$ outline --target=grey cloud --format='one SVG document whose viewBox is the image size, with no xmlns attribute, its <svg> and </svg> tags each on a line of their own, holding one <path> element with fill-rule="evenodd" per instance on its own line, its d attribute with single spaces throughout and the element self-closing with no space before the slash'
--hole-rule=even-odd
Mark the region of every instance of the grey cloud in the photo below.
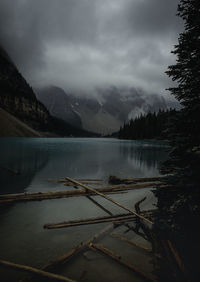
<svg viewBox="0 0 200 282">
<path fill-rule="evenodd" d="M 20 70 L 33 86 L 41 84 L 54 84 L 67 89 L 79 88 L 92 89 L 97 86 L 112 85 L 125 85 L 139 87 L 151 92 L 162 93 L 171 83 L 164 74 L 167 66 L 175 61 L 170 52 L 177 40 L 178 34 L 182 26 L 179 19 L 175 16 L 178 0 L 69 0 L 0 0 L 0 42 L 7 50 Z"/>
<path fill-rule="evenodd" d="M 177 9 L 177 5 L 178 1 L 176 0 L 151 0 L 145 1 L 130 1 L 129 5 L 131 6 L 127 9 L 128 13 L 127 14 L 129 25 L 134 32 L 138 32 L 152 37 L 156 36 L 163 37 L 173 35 L 175 34 L 174 31 L 178 31 L 180 29 L 181 25 L 180 21 L 175 17 Z"/>
</svg>

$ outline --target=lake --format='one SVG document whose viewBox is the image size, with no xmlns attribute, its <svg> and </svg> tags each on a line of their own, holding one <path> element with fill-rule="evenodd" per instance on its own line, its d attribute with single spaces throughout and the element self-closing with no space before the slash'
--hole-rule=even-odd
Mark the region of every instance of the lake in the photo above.
<svg viewBox="0 0 200 282">
<path fill-rule="evenodd" d="M 23 192 L 29 193 L 70 189 L 62 184 L 49 181 L 49 179 L 62 179 L 67 176 L 77 179 L 101 179 L 106 181 L 111 174 L 122 178 L 133 177 L 144 177 L 159 176 L 158 165 L 167 158 L 169 147 L 163 142 L 135 141 L 100 138 L 0 138 L 0 194 Z M 66 252 L 72 247 L 89 238 L 106 224 L 82 226 L 72 228 L 51 230 L 43 229 L 43 225 L 50 222 L 58 222 L 73 219 L 81 219 L 108 215 L 86 197 L 71 198 L 50 200 L 35 202 L 29 202 L 17 203 L 1 209 L 0 220 L 0 259 L 37 267 L 41 267 L 45 264 Z M 90 260 L 85 253 L 76 259 L 72 259 L 63 270 L 62 274 L 77 280 L 84 275 L 84 281 L 126 281 L 131 281 L 133 273 L 129 271 L 125 272 L 119 266 L 110 279 L 108 274 L 105 278 L 106 268 L 112 274 L 112 267 L 116 266 L 114 262 L 96 255 L 90 256 Z M 134 204 L 145 195 L 147 199 L 141 206 L 142 210 L 152 208 L 156 201 L 150 189 L 139 189 L 128 193 L 111 195 L 111 197 L 130 208 L 134 208 Z M 3 281 L 17 281 L 25 276 L 22 272 L 13 271 L 0 267 L 0 274 Z M 115 214 L 125 212 L 100 197 L 93 197 L 101 204 Z M 124 256 L 131 261 L 132 252 L 130 249 Z M 108 237 L 103 243 L 115 246 L 118 242 L 109 243 Z M 141 267 L 142 258 L 138 257 L 138 263 Z M 11 170 L 19 172 L 19 174 L 14 174 Z M 97 267 L 100 263 L 101 271 Z M 148 264 L 143 265 L 148 268 Z M 133 281 L 143 281 L 138 279 Z M 91 267 L 94 271 L 90 271 Z"/>
</svg>

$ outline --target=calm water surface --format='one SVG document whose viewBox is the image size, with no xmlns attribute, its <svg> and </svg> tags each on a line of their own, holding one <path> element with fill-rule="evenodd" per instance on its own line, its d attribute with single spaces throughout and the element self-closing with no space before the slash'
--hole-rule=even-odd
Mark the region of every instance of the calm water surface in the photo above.
<svg viewBox="0 0 200 282">
<path fill-rule="evenodd" d="M 48 179 L 58 179 L 68 176 L 74 178 L 96 178 L 106 180 L 111 175 L 116 175 L 120 177 L 147 177 L 159 175 L 158 168 L 160 162 L 166 159 L 168 146 L 161 142 L 127 141 L 114 139 L 60 138 L 1 138 L 0 143 L 0 193 L 33 192 L 70 189 L 60 184 L 49 182 Z M 104 224 L 86 226 L 55 230 L 42 229 L 44 224 L 50 222 L 57 222 L 66 220 L 86 218 L 107 215 L 88 199 L 84 197 L 79 197 L 35 202 L 18 203 L 1 210 L 0 219 L 0 258 L 18 263 L 41 267 L 49 261 L 64 253 L 77 244 L 89 238 L 99 230 L 103 228 Z M 97 256 L 88 261 L 88 257 L 81 256 L 75 261 L 71 261 L 67 269 L 62 272 L 74 279 L 79 280 L 85 270 L 89 270 L 84 281 L 106 281 L 102 270 L 109 267 L 112 273 L 112 262 Z M 135 203 L 145 195 L 148 199 L 140 208 L 149 209 L 155 201 L 153 194 L 149 189 L 134 190 L 126 194 L 111 195 L 114 198 L 132 209 Z M 22 273 L 0 268 L 1 281 L 16 281 L 24 277 Z M 113 276 L 112 281 L 133 281 L 132 273 L 120 271 L 120 266 Z M 98 198 L 98 202 L 102 204 L 113 213 L 123 213 L 124 211 L 104 200 Z M 101 270 L 97 277 L 89 271 L 91 267 L 95 268 L 101 260 Z M 19 175 L 12 174 L 7 168 L 19 171 Z M 132 251 L 125 256 L 130 260 L 133 255 Z M 141 267 L 142 258 L 137 260 Z M 107 282 L 112 280 L 107 275 Z M 113 247 L 117 243 L 113 241 Z M 96 275 L 99 269 L 95 269 Z"/>
</svg>

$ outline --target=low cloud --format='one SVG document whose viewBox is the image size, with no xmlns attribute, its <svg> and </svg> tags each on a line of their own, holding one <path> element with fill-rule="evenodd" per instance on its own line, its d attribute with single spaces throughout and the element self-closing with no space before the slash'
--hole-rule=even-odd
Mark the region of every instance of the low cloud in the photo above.
<svg viewBox="0 0 200 282">
<path fill-rule="evenodd" d="M 150 93 L 165 94 L 165 88 L 169 87 L 171 82 L 164 73 L 169 65 L 175 63 L 175 57 L 169 53 L 177 42 L 178 33 L 182 30 L 182 24 L 176 16 L 176 12 L 178 0 L 94 0 L 17 0 L 1 0 L 0 7 L 0 43 L 8 52 L 22 73 L 33 86 L 46 85 L 58 85 L 66 90 L 81 89 L 85 91 L 90 91 L 94 88 L 112 85 L 132 86 L 136 88 L 141 88 Z"/>
</svg>

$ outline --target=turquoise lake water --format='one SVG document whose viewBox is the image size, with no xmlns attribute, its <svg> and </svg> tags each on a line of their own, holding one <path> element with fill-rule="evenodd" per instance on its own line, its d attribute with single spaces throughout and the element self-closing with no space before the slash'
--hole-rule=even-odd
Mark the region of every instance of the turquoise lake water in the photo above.
<svg viewBox="0 0 200 282">
<path fill-rule="evenodd" d="M 117 175 L 120 177 L 140 177 L 157 176 L 159 163 L 165 159 L 167 155 L 166 151 L 168 147 L 161 142 L 130 141 L 124 140 L 96 138 L 27 138 L 1 138 L 0 143 L 0 193 L 29 192 L 44 191 L 56 189 L 55 184 L 53 186 L 46 181 L 50 178 L 63 178 L 67 176 L 74 178 L 95 178 L 106 179 L 110 175 Z M 9 168 L 19 172 L 19 175 L 15 175 L 5 168 Z"/>
<path fill-rule="evenodd" d="M 98 138 L 0 138 L 0 193 L 33 192 L 39 192 L 69 189 L 61 184 L 50 182 L 49 179 L 59 179 L 67 176 L 78 179 L 102 179 L 106 181 L 111 174 L 124 178 L 129 177 L 150 177 L 159 175 L 158 167 L 161 161 L 167 158 L 169 146 L 162 142 L 134 141 Z M 18 263 L 40 267 L 49 261 L 64 253 L 72 247 L 89 238 L 104 226 L 104 224 L 54 230 L 43 229 L 43 225 L 50 222 L 58 222 L 73 219 L 80 219 L 108 215 L 85 197 L 78 197 L 37 202 L 27 202 L 15 204 L 2 209 L 0 216 L 0 258 Z M 130 191 L 129 193 L 112 195 L 112 198 L 120 202 L 130 208 L 145 195 L 147 199 L 141 207 L 145 209 L 150 209 L 155 202 L 154 194 L 148 189 Z M 63 272 L 72 278 L 79 280 L 83 272 L 91 267 L 92 263 L 97 265 L 98 257 L 90 261 L 81 257 Z M 0 274 L 4 281 L 18 281 L 25 274 L 0 267 Z M 113 213 L 124 213 L 121 209 L 98 197 L 98 202 L 102 204 Z M 120 277 L 126 274 L 121 272 L 116 274 L 119 280 L 113 275 L 113 281 L 122 281 Z M 131 274 L 127 273 L 124 281 L 132 281 Z M 110 265 L 101 260 L 102 269 Z M 105 278 L 102 271 L 97 282 Z M 9 169 L 19 171 L 18 175 L 13 174 Z M 91 277 L 83 281 L 91 281 L 95 279 Z M 141 263 L 142 259 L 138 259 L 138 263 Z"/>
</svg>

